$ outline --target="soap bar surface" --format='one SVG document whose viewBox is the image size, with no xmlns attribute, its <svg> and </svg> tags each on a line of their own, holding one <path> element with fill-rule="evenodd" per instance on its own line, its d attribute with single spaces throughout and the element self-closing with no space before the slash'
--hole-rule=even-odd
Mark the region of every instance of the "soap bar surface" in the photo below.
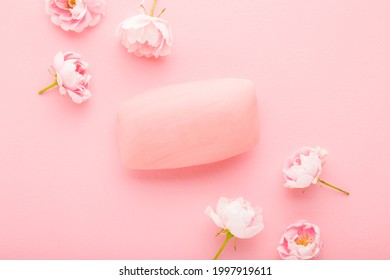
<svg viewBox="0 0 390 280">
<path fill-rule="evenodd" d="M 242 153 L 253 147 L 258 141 L 259 135 L 257 104 L 254 82 L 248 80 L 240 79 L 215 79 L 168 86 L 152 90 L 133 97 L 123 102 L 118 111 L 118 135 L 119 147 L 122 163 L 127 167 L 133 169 L 167 169 L 191 166 L 215 162 L 223 160 Z"/>
</svg>

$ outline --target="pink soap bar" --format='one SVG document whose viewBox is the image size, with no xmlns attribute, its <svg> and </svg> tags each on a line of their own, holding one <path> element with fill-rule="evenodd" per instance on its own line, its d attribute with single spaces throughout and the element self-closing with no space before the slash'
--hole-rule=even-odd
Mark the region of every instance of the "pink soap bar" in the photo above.
<svg viewBox="0 0 390 280">
<path fill-rule="evenodd" d="M 125 166 L 132 169 L 167 169 L 191 166 L 215 162 L 223 160 L 242 153 L 252 148 L 259 140 L 259 128 L 255 87 L 252 81 L 241 79 L 215 79 L 168 86 L 152 90 L 124 101 L 119 108 L 118 117 L 118 136 L 121 159 Z"/>
</svg>

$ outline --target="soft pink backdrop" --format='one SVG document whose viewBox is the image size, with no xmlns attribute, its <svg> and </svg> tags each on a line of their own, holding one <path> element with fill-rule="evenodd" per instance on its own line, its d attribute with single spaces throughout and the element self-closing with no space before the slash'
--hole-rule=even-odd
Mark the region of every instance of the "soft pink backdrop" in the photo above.
<svg viewBox="0 0 390 280">
<path fill-rule="evenodd" d="M 106 16 L 99 25 L 80 34 L 67 33 L 52 24 L 45 13 L 43 0 L 9 2 L 0 9 L 1 58 L 0 147 L 0 259 L 210 259 L 223 242 L 223 237 L 213 238 L 218 229 L 203 212 L 207 205 L 215 206 L 219 196 L 235 197 L 243 196 L 264 209 L 265 230 L 251 240 L 238 240 L 236 253 L 231 243 L 220 258 L 227 259 L 279 259 L 276 248 L 280 236 L 289 224 L 299 219 L 305 219 L 320 226 L 324 247 L 318 259 L 390 259 L 390 186 L 389 182 L 390 158 L 390 1 L 361 0 L 347 1 L 334 0 L 210 1 L 159 1 L 158 10 L 167 7 L 164 17 L 170 22 L 174 35 L 174 48 L 171 56 L 158 60 L 137 58 L 127 54 L 115 36 L 115 29 L 121 20 L 136 12 L 137 0 L 108 0 Z M 116 110 L 121 101 L 151 88 L 173 83 L 220 77 L 248 78 L 256 82 L 259 101 L 261 133 L 259 145 L 249 153 L 217 164 L 173 171 L 139 172 L 124 169 L 120 163 L 115 134 Z M 59 50 L 79 51 L 90 64 L 92 99 L 80 106 L 61 96 L 55 90 L 40 96 L 36 92 L 53 81 L 47 71 L 55 54 Z M 321 145 L 330 151 L 322 178 L 352 192 L 350 198 L 327 188 L 313 187 L 305 192 L 288 190 L 283 187 L 281 168 L 285 158 L 299 147 Z"/>
</svg>

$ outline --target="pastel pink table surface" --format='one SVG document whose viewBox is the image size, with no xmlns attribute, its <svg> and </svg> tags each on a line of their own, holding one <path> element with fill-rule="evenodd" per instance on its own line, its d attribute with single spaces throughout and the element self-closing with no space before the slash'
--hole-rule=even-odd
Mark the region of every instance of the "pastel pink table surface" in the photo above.
<svg viewBox="0 0 390 280">
<path fill-rule="evenodd" d="M 390 192 L 388 175 L 390 166 L 390 77 L 390 1 L 288 1 L 173 1 L 159 0 L 157 9 L 168 8 L 162 16 L 171 23 L 174 38 L 172 55 L 161 59 L 141 59 L 128 54 L 115 36 L 115 29 L 124 18 L 136 12 L 137 0 L 107 0 L 107 14 L 98 25 L 80 34 L 67 33 L 52 24 L 44 11 L 44 1 L 13 1 L 0 9 L 1 58 L 0 147 L 0 259 L 211 259 L 222 243 L 222 237 L 214 237 L 218 229 L 203 212 L 208 205 L 215 207 L 219 196 L 242 197 L 263 208 L 265 229 L 252 239 L 237 240 L 237 252 L 230 243 L 221 255 L 221 259 L 279 259 L 276 247 L 285 228 L 296 220 L 305 219 L 320 226 L 324 246 L 317 259 L 390 259 Z M 260 140 L 256 147 L 243 155 L 215 164 L 168 171 L 131 171 L 121 166 L 116 137 L 116 115 L 119 104 L 124 100 L 150 89 L 170 84 L 223 77 L 244 78 L 256 82 L 260 124 Z M 92 98 L 80 106 L 53 90 L 38 96 L 37 91 L 53 81 L 47 71 L 58 50 L 77 50 L 90 65 Z M 299 147 L 317 145 L 327 148 L 329 153 L 321 178 L 351 192 L 350 198 L 328 188 L 312 187 L 305 192 L 285 189 L 283 185 L 282 166 L 285 159 Z"/>
</svg>

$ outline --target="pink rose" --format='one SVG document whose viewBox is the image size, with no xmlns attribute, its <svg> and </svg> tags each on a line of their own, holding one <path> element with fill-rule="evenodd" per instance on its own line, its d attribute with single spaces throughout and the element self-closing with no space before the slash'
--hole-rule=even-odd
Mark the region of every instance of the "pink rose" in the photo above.
<svg viewBox="0 0 390 280">
<path fill-rule="evenodd" d="M 217 203 L 216 214 L 210 206 L 206 208 L 205 212 L 221 230 L 218 234 L 226 234 L 225 241 L 220 249 L 214 258 L 216 260 L 228 242 L 230 238 L 251 238 L 263 230 L 264 226 L 263 221 L 263 217 L 261 213 L 261 209 L 254 209 L 249 202 L 245 201 L 242 197 L 236 199 L 230 200 L 222 196 Z"/>
<path fill-rule="evenodd" d="M 291 155 L 286 161 L 283 168 L 283 171 L 285 182 L 284 186 L 288 188 L 306 188 L 313 184 L 321 183 L 327 186 L 343 193 L 349 196 L 349 192 L 337 187 L 330 184 L 320 179 L 319 177 L 322 171 L 322 167 L 325 162 L 325 158 L 328 153 L 326 150 L 320 147 L 313 148 L 309 147 L 303 147 Z"/>
<path fill-rule="evenodd" d="M 304 147 L 297 151 L 291 156 L 286 160 L 283 170 L 285 182 L 284 186 L 290 188 L 304 188 L 308 187 L 312 184 L 316 184 L 321 173 L 323 164 L 325 163 L 325 157 L 328 152 L 320 147 L 313 148 L 309 147 Z"/>
<path fill-rule="evenodd" d="M 156 58 L 160 56 L 166 56 L 171 53 L 172 39 L 171 29 L 170 28 L 167 21 L 158 17 L 154 17 L 153 13 L 156 2 L 154 0 L 154 5 L 149 16 L 141 3 L 144 13 L 130 17 L 123 21 L 119 26 L 117 30 L 117 36 L 121 38 L 122 45 L 127 49 L 129 53 L 133 53 L 139 57 L 150 57 L 154 56 Z"/>
<path fill-rule="evenodd" d="M 287 228 L 281 239 L 277 248 L 282 259 L 291 260 L 301 260 L 310 259 L 316 257 L 319 253 L 322 246 L 320 242 L 320 231 L 319 227 L 306 221 L 302 221 L 291 225 Z"/>
<path fill-rule="evenodd" d="M 63 53 L 60 51 L 55 55 L 54 61 L 53 68 L 55 72 L 54 75 L 55 79 L 54 83 L 39 92 L 40 94 L 53 87 L 58 86 L 61 94 L 64 95 L 68 94 L 72 98 L 73 102 L 77 103 L 81 103 L 85 101 L 92 96 L 88 88 L 88 84 L 91 77 L 90 75 L 86 73 L 88 66 L 86 62 L 81 60 L 81 55 L 77 53 L 73 52 L 69 52 Z"/>
<path fill-rule="evenodd" d="M 67 31 L 71 30 L 79 33 L 89 26 L 94 26 L 98 23 L 105 12 L 105 0 L 45 0 L 46 4 L 46 13 L 51 16 L 51 20 L 55 25 L 59 25 L 63 30 Z"/>
<path fill-rule="evenodd" d="M 214 222 L 218 226 L 223 229 L 229 230 L 235 237 L 242 238 L 250 238 L 254 236 L 260 232 L 264 227 L 262 214 L 260 209 L 255 210 L 248 201 L 246 201 L 241 197 L 236 199 L 230 200 L 222 196 L 217 203 L 217 212 L 216 214 L 210 206 L 206 208 L 205 212 Z"/>
</svg>

